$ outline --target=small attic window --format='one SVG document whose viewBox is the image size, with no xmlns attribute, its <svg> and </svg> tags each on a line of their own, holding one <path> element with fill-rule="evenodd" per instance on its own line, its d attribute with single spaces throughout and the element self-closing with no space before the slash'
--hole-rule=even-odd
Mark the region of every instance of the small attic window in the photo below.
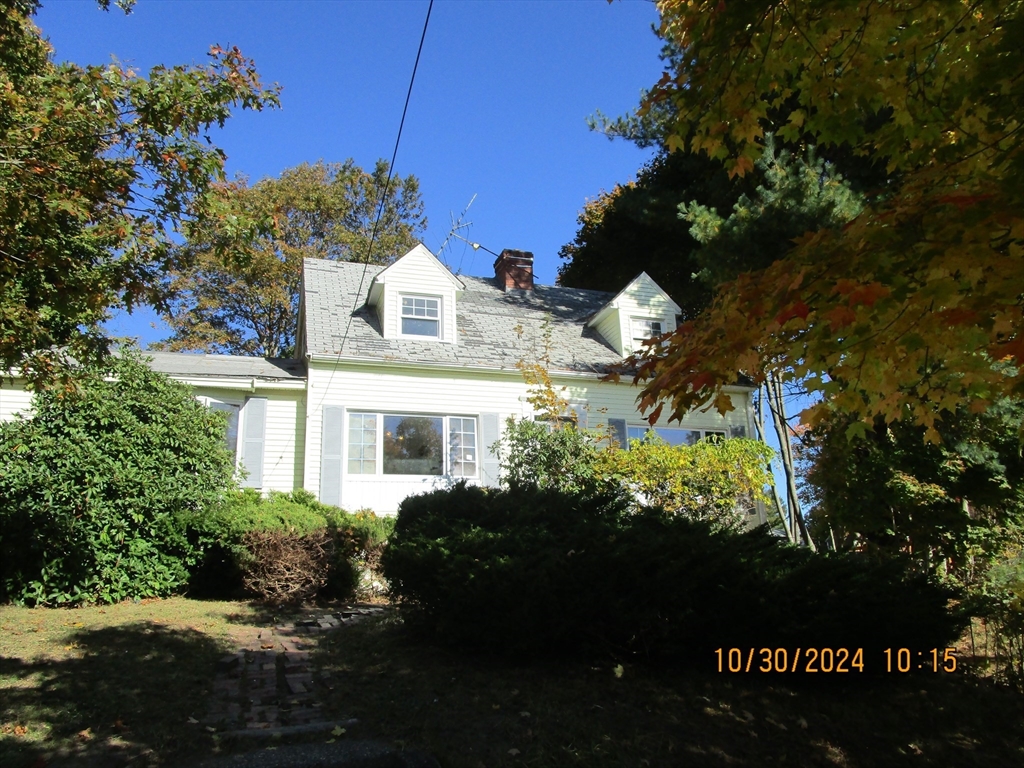
<svg viewBox="0 0 1024 768">
<path fill-rule="evenodd" d="M 662 334 L 663 330 L 662 321 L 643 318 L 631 318 L 631 334 L 635 347 L 639 348 L 643 341 Z"/>
<path fill-rule="evenodd" d="M 441 301 L 440 297 L 408 296 L 401 296 L 401 335 L 408 336 L 434 338 L 440 338 L 441 334 L 440 319 L 440 309 Z"/>
</svg>

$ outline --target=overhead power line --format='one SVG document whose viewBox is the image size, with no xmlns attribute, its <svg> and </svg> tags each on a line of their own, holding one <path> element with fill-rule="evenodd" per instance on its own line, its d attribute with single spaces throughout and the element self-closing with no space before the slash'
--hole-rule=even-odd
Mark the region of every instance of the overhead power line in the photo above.
<svg viewBox="0 0 1024 768">
<path fill-rule="evenodd" d="M 430 0 L 428 7 L 406 96 L 386 181 L 372 229 L 371 236 L 363 262 L 364 266 L 359 285 L 338 352 L 338 356 L 321 400 L 321 405 L 335 373 L 350 330 L 354 313 L 359 303 L 372 250 L 386 203 L 406 118 L 427 31 L 434 0 Z"/>
</svg>

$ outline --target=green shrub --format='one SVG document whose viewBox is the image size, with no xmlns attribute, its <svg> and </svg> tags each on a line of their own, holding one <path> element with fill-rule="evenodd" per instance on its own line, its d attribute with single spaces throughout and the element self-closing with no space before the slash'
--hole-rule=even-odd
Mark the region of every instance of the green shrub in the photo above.
<svg viewBox="0 0 1024 768">
<path fill-rule="evenodd" d="M 767 465 L 774 453 L 770 447 L 757 440 L 738 438 L 716 441 L 702 440 L 693 445 L 670 445 L 655 435 L 632 441 L 629 451 L 605 447 L 606 438 L 596 431 L 581 430 L 567 424 L 551 430 L 548 423 L 510 417 L 498 445 L 503 487 L 513 490 L 530 488 L 553 489 L 570 493 L 628 493 L 635 506 L 657 506 L 672 514 L 680 514 L 734 528 L 745 520 L 745 512 L 757 503 L 766 501 L 765 489 L 773 482 Z"/>
<path fill-rule="evenodd" d="M 224 417 L 204 409 L 186 387 L 150 370 L 137 353 L 125 353 L 103 370 L 81 369 L 78 392 L 47 391 L 34 396 L 32 416 L 0 424 L 0 599 L 42 605 L 108 602 L 169 594 L 184 586 L 189 568 L 201 556 L 202 542 L 188 532 L 206 509 L 218 503 L 231 484 L 234 464 L 224 445 Z"/>
<path fill-rule="evenodd" d="M 618 483 L 647 505 L 659 507 L 672 514 L 678 514 L 724 526 L 738 526 L 744 521 L 746 512 L 757 503 L 768 501 L 764 491 L 773 481 L 767 466 L 775 451 L 761 441 L 743 438 L 723 440 L 701 440 L 692 445 L 671 446 L 655 434 L 644 440 L 633 440 L 629 450 L 599 451 L 592 470 L 609 482 Z"/>
<path fill-rule="evenodd" d="M 594 434 L 570 425 L 559 425 L 552 429 L 548 423 L 509 417 L 497 446 L 503 487 L 514 489 L 532 487 L 544 489 L 553 488 L 569 492 L 584 492 L 596 490 L 599 482 L 595 467 L 599 451 L 597 438 Z"/>
<path fill-rule="evenodd" d="M 370 590 L 381 552 L 393 527 L 393 518 L 378 517 L 369 511 L 353 513 L 319 502 L 310 492 L 300 489 L 289 493 L 271 492 L 266 498 L 250 488 L 229 495 L 224 503 L 203 521 L 200 536 L 211 543 L 208 556 L 193 578 L 192 588 L 195 593 L 212 596 L 228 596 L 241 589 L 244 584 L 249 592 L 272 601 L 296 600 L 319 596 L 344 599 Z"/>
<path fill-rule="evenodd" d="M 521 488 L 497 492 L 463 485 L 410 498 L 402 502 L 393 535 L 383 556 L 384 573 L 409 625 L 441 642 L 521 656 L 608 651 L 709 665 L 714 647 L 862 647 L 878 669 L 882 647 L 939 648 L 955 637 L 963 621 L 946 610 L 949 594 L 921 579 L 910 578 L 896 563 L 879 568 L 854 557 L 826 557 L 783 544 L 761 529 L 739 533 L 658 510 L 637 510 L 623 494 L 572 495 L 553 489 Z"/>
</svg>

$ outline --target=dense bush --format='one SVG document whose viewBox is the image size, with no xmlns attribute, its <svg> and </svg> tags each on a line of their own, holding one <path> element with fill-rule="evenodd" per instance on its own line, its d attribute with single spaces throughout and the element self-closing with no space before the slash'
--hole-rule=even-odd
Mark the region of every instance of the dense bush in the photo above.
<svg viewBox="0 0 1024 768">
<path fill-rule="evenodd" d="M 629 450 L 602 450 L 597 455 L 593 468 L 605 481 L 619 484 L 636 499 L 650 506 L 660 507 L 670 514 L 684 515 L 696 520 L 705 520 L 718 526 L 737 527 L 744 522 L 746 512 L 756 504 L 766 502 L 765 490 L 773 482 L 768 468 L 775 451 L 761 441 L 743 438 L 720 440 L 701 440 L 692 445 L 672 446 L 654 434 L 643 441 L 633 440 Z"/>
<path fill-rule="evenodd" d="M 195 400 L 188 388 L 150 370 L 137 354 L 125 353 L 104 370 L 82 369 L 77 392 L 49 391 L 35 395 L 32 415 L 0 425 L 0 599 L 42 605 L 106 602 L 169 594 L 185 584 L 188 568 L 201 556 L 201 542 L 187 533 L 204 511 L 219 501 L 232 482 L 233 462 L 224 445 L 224 418 L 207 410 Z"/>
<path fill-rule="evenodd" d="M 548 423 L 510 417 L 498 445 L 503 487 L 513 490 L 534 488 L 586 494 L 627 492 L 635 506 L 658 506 L 670 514 L 679 514 L 735 528 L 744 522 L 746 512 L 757 503 L 766 501 L 765 490 L 773 482 L 767 466 L 774 452 L 762 442 L 750 439 L 702 440 L 693 445 L 670 445 L 652 433 L 646 440 L 633 440 L 629 450 L 608 449 L 609 436 L 598 430 L 590 431 L 559 423 L 553 430 Z"/>
<path fill-rule="evenodd" d="M 249 488 L 229 495 L 224 503 L 210 513 L 202 523 L 201 537 L 210 544 L 208 555 L 193 579 L 193 591 L 197 594 L 227 596 L 244 587 L 249 593 L 274 602 L 293 601 L 319 596 L 339 598 L 371 596 L 379 555 L 393 527 L 393 519 L 378 517 L 371 512 L 349 513 L 336 507 L 320 503 L 310 492 L 303 490 L 286 493 L 273 492 L 266 498 Z"/>
<path fill-rule="evenodd" d="M 909 577 L 896 563 L 877 568 L 852 556 L 826 557 L 780 543 L 762 530 L 739 533 L 657 510 L 634 511 L 631 501 L 621 495 L 572 495 L 552 489 L 521 488 L 497 492 L 461 484 L 451 489 L 408 498 L 401 505 L 394 533 L 383 557 L 384 573 L 409 625 L 443 642 L 521 656 L 606 651 L 704 663 L 716 647 L 860 647 L 877 670 L 884 647 L 940 648 L 957 635 L 962 619 L 947 612 L 948 593 L 919 578 Z"/>
</svg>

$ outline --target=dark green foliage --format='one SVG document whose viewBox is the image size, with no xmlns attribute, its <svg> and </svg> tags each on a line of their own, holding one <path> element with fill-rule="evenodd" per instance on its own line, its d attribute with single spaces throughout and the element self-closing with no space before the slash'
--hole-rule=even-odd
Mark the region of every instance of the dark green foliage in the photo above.
<svg viewBox="0 0 1024 768">
<path fill-rule="evenodd" d="M 739 273 L 764 269 L 785 256 L 794 246 L 794 239 L 825 228 L 839 228 L 860 213 L 863 206 L 863 197 L 856 193 L 832 164 L 826 164 L 811 147 L 803 158 L 784 149 L 777 153 L 774 136 L 767 134 L 763 152 L 755 167 L 762 182 L 750 194 L 743 192 L 731 207 L 731 213 L 720 214 L 715 207 L 695 198 L 684 201 L 678 207 L 680 218 L 691 225 L 688 233 L 701 245 L 692 253 L 692 260 L 699 265 L 698 276 L 709 286 L 716 286 L 736 278 Z"/>
<path fill-rule="evenodd" d="M 188 388 L 150 370 L 136 353 L 125 352 L 105 369 L 80 370 L 78 392 L 46 392 L 35 395 L 33 417 L 0 424 L 0 599 L 43 605 L 106 602 L 169 594 L 183 586 L 203 544 L 188 531 L 206 509 L 219 502 L 232 480 L 233 461 L 224 447 L 224 418 L 207 410 L 193 398 Z"/>
<path fill-rule="evenodd" d="M 502 483 L 504 487 L 516 489 L 529 487 L 552 488 L 568 492 L 579 492 L 596 489 L 599 483 L 595 470 L 599 447 L 595 434 L 571 426 L 551 429 L 548 424 L 528 419 L 508 417 L 498 445 Z"/>
<path fill-rule="evenodd" d="M 618 292 L 643 270 L 681 306 L 684 318 L 691 319 L 709 304 L 711 296 L 708 286 L 695 276 L 702 266 L 691 255 L 700 246 L 690 233 L 690 224 L 679 218 L 678 206 L 691 200 L 722 210 L 730 209 L 744 190 L 752 191 L 754 184 L 751 180 L 730 180 L 719 162 L 710 160 L 704 156 L 675 153 L 655 158 L 638 173 L 636 182 L 620 186 L 590 202 L 579 216 L 579 230 L 573 242 L 562 247 L 558 255 L 566 261 L 559 269 L 558 281 L 563 286 Z"/>
<path fill-rule="evenodd" d="M 807 435 L 803 459 L 806 471 L 805 495 L 813 503 L 812 518 L 819 528 L 830 525 L 840 544 L 858 539 L 884 555 L 906 550 L 924 563 L 951 561 L 958 568 L 968 565 L 968 558 L 975 555 L 983 532 L 1024 524 L 1024 463 L 1018 438 L 1024 419 L 1024 402 L 1004 399 L 990 405 L 982 414 L 972 414 L 965 406 L 945 415 L 936 425 L 942 443 L 926 443 L 924 427 L 899 422 L 886 426 L 880 424 L 859 440 L 847 437 L 854 418 L 835 416 Z M 1001 541 L 991 541 L 998 549 Z"/>
<path fill-rule="evenodd" d="M 716 530 L 707 524 L 649 509 L 633 514 L 627 499 L 611 495 L 576 496 L 555 490 L 521 489 L 497 491 L 459 485 L 451 489 L 408 498 L 401 505 L 394 534 L 383 557 L 384 572 L 410 626 L 442 642 L 523 657 L 562 653 L 611 652 L 702 663 L 716 647 L 859 647 L 878 658 L 882 647 L 940 648 L 957 636 L 962 620 L 946 611 L 949 593 L 920 578 L 911 578 L 895 563 L 879 568 L 855 556 L 826 557 L 780 543 L 761 529 L 742 533 Z"/>
</svg>

